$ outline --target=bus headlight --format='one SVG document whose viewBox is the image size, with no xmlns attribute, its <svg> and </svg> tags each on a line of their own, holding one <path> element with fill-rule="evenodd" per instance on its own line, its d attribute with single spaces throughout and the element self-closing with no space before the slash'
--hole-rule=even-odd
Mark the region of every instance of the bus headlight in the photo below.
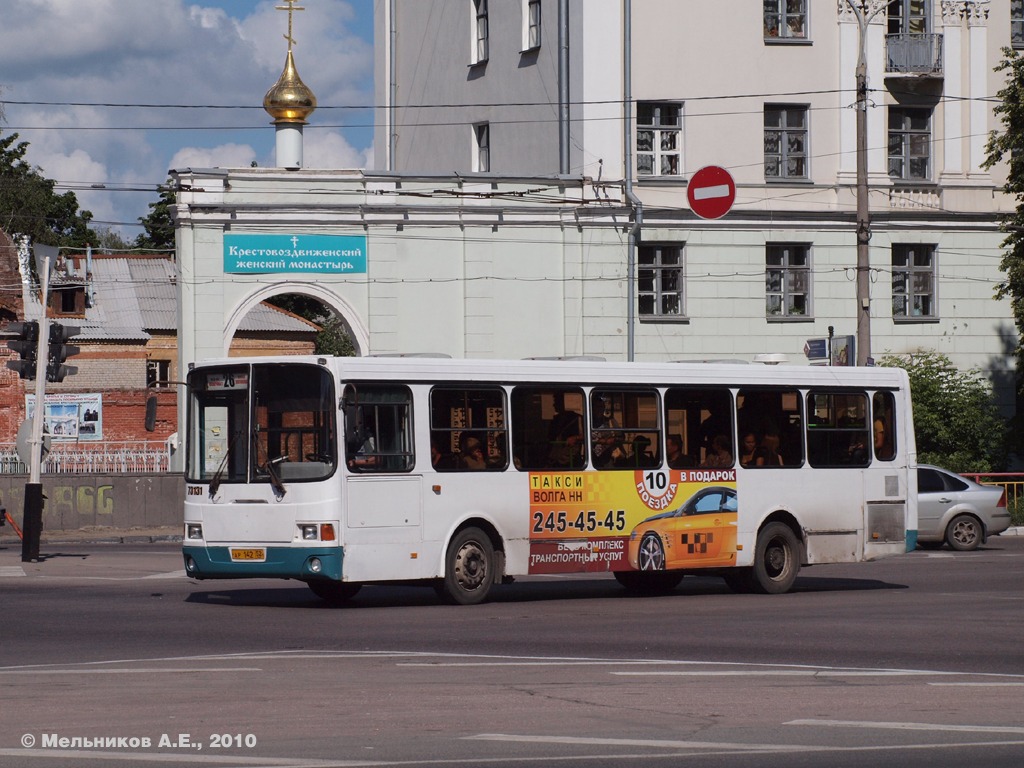
<svg viewBox="0 0 1024 768">
<path fill-rule="evenodd" d="M 200 540 L 203 538 L 202 525 L 200 524 L 186 524 L 186 538 L 190 540 Z"/>
<path fill-rule="evenodd" d="M 185 558 L 185 568 L 188 573 L 194 573 L 197 569 L 197 565 L 195 561 L 190 555 Z"/>
<path fill-rule="evenodd" d="M 300 531 L 300 535 L 303 540 L 318 540 L 318 526 L 314 524 L 299 524 Z"/>
<path fill-rule="evenodd" d="M 312 573 L 319 574 L 322 570 L 322 563 L 320 559 L 316 557 L 309 559 L 309 568 Z"/>
</svg>

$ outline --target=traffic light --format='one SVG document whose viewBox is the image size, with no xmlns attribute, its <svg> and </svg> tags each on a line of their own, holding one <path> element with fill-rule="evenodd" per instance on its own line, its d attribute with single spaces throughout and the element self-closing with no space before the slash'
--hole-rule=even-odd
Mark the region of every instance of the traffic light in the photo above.
<svg viewBox="0 0 1024 768">
<path fill-rule="evenodd" d="M 48 382 L 62 382 L 67 375 L 72 375 L 78 372 L 77 367 L 63 364 L 66 359 L 79 353 L 80 347 L 66 343 L 67 339 L 80 333 L 80 327 L 75 326 L 71 327 L 62 325 L 58 323 L 52 323 L 49 328 L 49 342 L 47 372 L 46 377 Z"/>
<path fill-rule="evenodd" d="M 21 360 L 11 360 L 7 362 L 7 367 L 18 372 L 20 379 L 34 380 L 36 376 L 37 352 L 39 337 L 39 325 L 37 321 L 27 321 L 9 323 L 6 329 L 7 333 L 16 333 L 18 338 L 8 342 L 8 348 L 20 354 Z"/>
</svg>

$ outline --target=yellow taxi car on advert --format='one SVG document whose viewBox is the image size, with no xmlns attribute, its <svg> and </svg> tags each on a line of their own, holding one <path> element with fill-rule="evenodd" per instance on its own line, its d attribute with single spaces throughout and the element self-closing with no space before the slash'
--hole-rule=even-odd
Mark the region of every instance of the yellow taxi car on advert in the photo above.
<svg viewBox="0 0 1024 768">
<path fill-rule="evenodd" d="M 699 567 L 727 566 L 735 564 L 737 536 L 737 493 L 733 487 L 710 486 L 701 489 L 679 508 L 647 518 L 637 525 L 630 534 L 628 557 L 631 567 L 640 571 L 658 571 Z"/>
</svg>

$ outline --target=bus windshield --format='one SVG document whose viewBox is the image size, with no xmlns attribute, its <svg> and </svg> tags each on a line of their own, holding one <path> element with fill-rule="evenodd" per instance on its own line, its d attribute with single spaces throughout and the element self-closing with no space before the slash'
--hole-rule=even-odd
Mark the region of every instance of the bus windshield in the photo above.
<svg viewBox="0 0 1024 768">
<path fill-rule="evenodd" d="M 334 389 L 331 374 L 322 368 L 305 364 L 248 365 L 195 370 L 189 377 L 190 405 L 190 443 L 187 454 L 186 476 L 189 481 L 235 483 L 319 480 L 332 474 L 336 466 Z"/>
</svg>

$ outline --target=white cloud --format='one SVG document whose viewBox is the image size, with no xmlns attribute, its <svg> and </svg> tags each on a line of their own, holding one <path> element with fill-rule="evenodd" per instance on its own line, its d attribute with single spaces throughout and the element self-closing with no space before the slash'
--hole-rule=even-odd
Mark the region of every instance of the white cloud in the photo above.
<svg viewBox="0 0 1024 768">
<path fill-rule="evenodd" d="M 249 166 L 257 158 L 253 146 L 229 143 L 209 148 L 190 147 L 179 149 L 172 158 L 169 165 L 169 169 L 228 167 L 236 168 Z"/>
<path fill-rule="evenodd" d="M 165 181 L 169 167 L 247 167 L 254 161 L 267 166 L 273 161 L 274 129 L 262 107 L 263 96 L 280 74 L 286 51 L 287 14 L 276 9 L 274 0 L 197 0 L 22 0 L 5 4 L 0 30 L 0 94 L 6 119 L 0 126 L 4 134 L 14 131 L 30 144 L 27 159 L 59 183 L 84 185 L 78 200 L 100 220 L 126 222 L 120 231 L 131 240 L 139 232 L 136 221 L 157 197 L 156 187 Z M 299 71 L 321 104 L 306 131 L 306 155 L 318 167 L 363 167 L 372 138 L 368 130 L 315 129 L 316 123 L 338 125 L 346 119 L 369 124 L 368 113 L 331 110 L 330 106 L 372 103 L 372 0 L 316 0 L 294 15 L 294 51 Z M 108 191 L 125 186 L 148 190 L 142 192 Z M 93 184 L 106 184 L 107 192 L 91 190 Z M 70 106 L 71 102 L 109 106 Z M 122 107 L 115 104 L 167 106 Z"/>
<path fill-rule="evenodd" d="M 305 168 L 326 169 L 359 169 L 367 167 L 367 158 L 368 150 L 359 150 L 355 148 L 338 132 L 329 130 L 321 131 L 305 130 L 304 134 L 303 163 Z"/>
</svg>

